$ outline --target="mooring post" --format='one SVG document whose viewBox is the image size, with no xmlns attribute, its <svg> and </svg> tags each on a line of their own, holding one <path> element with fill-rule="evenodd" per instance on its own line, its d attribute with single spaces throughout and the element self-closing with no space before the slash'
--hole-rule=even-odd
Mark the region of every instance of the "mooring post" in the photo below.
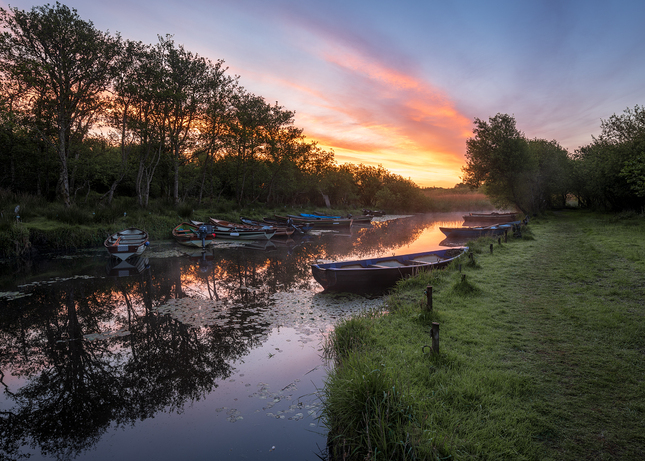
<svg viewBox="0 0 645 461">
<path fill-rule="evenodd" d="M 507 228 L 504 232 L 505 239 L 504 240 L 506 244 L 508 240 L 508 230 Z"/>
<path fill-rule="evenodd" d="M 438 354 L 439 354 L 439 323 L 433 321 L 431 330 L 432 344 L 432 352 Z"/>
<path fill-rule="evenodd" d="M 493 254 L 493 245 L 491 242 L 490 247 L 490 253 Z"/>
<path fill-rule="evenodd" d="M 499 237 L 498 240 L 498 245 L 502 246 L 501 245 L 501 237 Z"/>
<path fill-rule="evenodd" d="M 461 274 L 462 268 L 461 262 L 458 266 L 458 269 Z"/>
<path fill-rule="evenodd" d="M 427 286 L 425 293 L 426 293 L 427 299 L 427 309 L 428 311 L 432 311 L 433 309 L 432 290 L 432 286 Z"/>
<path fill-rule="evenodd" d="M 469 253 L 469 258 L 472 264 L 473 263 L 474 265 L 474 253 L 472 252 Z"/>
</svg>

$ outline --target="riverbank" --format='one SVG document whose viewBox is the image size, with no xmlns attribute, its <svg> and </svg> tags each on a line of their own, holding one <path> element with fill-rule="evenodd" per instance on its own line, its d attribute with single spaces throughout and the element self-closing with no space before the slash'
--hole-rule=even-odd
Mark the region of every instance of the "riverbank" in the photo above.
<svg viewBox="0 0 645 461">
<path fill-rule="evenodd" d="M 639 215 L 612 216 L 575 211 L 568 211 L 533 220 L 523 238 L 505 242 L 485 241 L 474 242 L 475 262 L 463 261 L 461 274 L 456 267 L 405 281 L 387 301 L 387 315 L 378 310 L 346 321 L 337 327 L 326 348 L 337 364 L 326 381 L 323 419 L 329 428 L 329 440 L 337 459 L 501 459 L 516 460 L 643 459 L 645 455 L 645 304 L 645 220 Z M 432 354 L 430 332 L 433 321 L 440 327 L 439 354 Z M 428 312 L 425 288 L 432 285 L 432 312 Z"/>
</svg>

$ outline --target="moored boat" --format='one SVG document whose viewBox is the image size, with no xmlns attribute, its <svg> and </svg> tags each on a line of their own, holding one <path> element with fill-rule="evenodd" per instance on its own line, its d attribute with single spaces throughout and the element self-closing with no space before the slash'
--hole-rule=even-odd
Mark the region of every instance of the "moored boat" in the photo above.
<svg viewBox="0 0 645 461">
<path fill-rule="evenodd" d="M 344 291 L 361 291 L 380 290 L 391 287 L 399 280 L 405 277 L 417 274 L 421 271 L 442 268 L 466 252 L 469 247 L 459 247 L 426 252 L 394 256 L 381 257 L 359 260 L 335 262 L 311 265 L 313 277 L 325 290 Z"/>
<path fill-rule="evenodd" d="M 336 228 L 351 227 L 353 221 L 352 218 L 341 218 L 337 219 L 327 218 L 309 218 L 300 216 L 292 215 L 283 216 L 279 215 L 275 215 L 275 219 L 286 222 L 286 221 L 290 220 L 297 225 L 300 224 L 305 224 L 309 225 L 314 229 L 331 229 Z"/>
<path fill-rule="evenodd" d="M 489 213 L 470 213 L 463 216 L 464 222 L 463 226 L 469 226 L 473 224 L 471 223 L 486 224 L 490 225 L 494 224 L 511 222 L 516 220 L 517 213 L 512 212 L 504 213 L 493 212 Z"/>
<path fill-rule="evenodd" d="M 345 217 L 341 216 L 336 216 L 324 215 L 320 213 L 316 212 L 317 213 L 309 214 L 301 213 L 300 217 L 308 218 L 321 219 L 352 219 L 352 224 L 367 224 L 372 222 L 373 216 L 369 215 L 356 216 L 356 217 L 349 214 Z"/>
<path fill-rule="evenodd" d="M 310 224 L 304 223 L 295 224 L 292 220 L 287 220 L 285 221 L 274 218 L 267 217 L 263 217 L 259 223 L 269 225 L 276 227 L 285 226 L 290 226 L 295 228 L 303 233 L 306 233 L 314 227 Z"/>
<path fill-rule="evenodd" d="M 363 209 L 363 215 L 377 217 L 381 217 L 386 215 L 385 211 L 381 210 L 377 210 Z"/>
<path fill-rule="evenodd" d="M 275 234 L 276 230 L 259 230 L 231 229 L 227 230 L 219 229 L 215 233 L 215 238 L 218 239 L 241 240 L 267 240 L 272 238 Z"/>
<path fill-rule="evenodd" d="M 505 223 L 488 226 L 456 227 L 439 227 L 440 231 L 449 238 L 478 238 L 484 236 L 490 236 L 494 237 L 503 235 L 515 226 L 521 225 L 521 221 L 514 221 Z"/>
<path fill-rule="evenodd" d="M 276 230 L 274 237 L 289 237 L 296 233 L 304 233 L 293 225 L 284 224 L 284 223 L 280 225 L 276 224 L 272 224 L 264 223 L 260 221 L 254 220 L 247 218 L 241 217 L 240 220 L 244 225 L 253 226 L 266 230 Z"/>
<path fill-rule="evenodd" d="M 209 221 L 215 228 L 215 238 L 253 240 L 265 240 L 270 239 L 277 233 L 276 229 L 268 228 L 241 223 L 234 223 L 227 221 L 214 218 L 210 218 Z"/>
<path fill-rule="evenodd" d="M 177 242 L 182 245 L 194 247 L 205 247 L 214 243 L 214 238 L 212 226 L 207 226 L 202 223 L 192 222 L 194 223 L 183 222 L 173 229 L 172 234 Z"/>
<path fill-rule="evenodd" d="M 141 254 L 149 244 L 148 233 L 138 228 L 129 228 L 113 234 L 104 241 L 104 246 L 110 255 L 114 256 L 121 260 L 124 260 L 132 256 Z"/>
</svg>

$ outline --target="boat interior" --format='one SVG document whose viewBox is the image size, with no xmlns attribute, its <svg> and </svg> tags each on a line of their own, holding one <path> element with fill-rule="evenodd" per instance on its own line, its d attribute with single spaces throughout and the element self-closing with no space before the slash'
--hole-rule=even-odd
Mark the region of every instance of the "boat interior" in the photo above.
<svg viewBox="0 0 645 461">
<path fill-rule="evenodd" d="M 422 266 L 435 263 L 446 259 L 433 254 L 422 255 L 412 259 L 402 261 L 395 258 L 378 261 L 374 264 L 369 264 L 369 261 L 358 263 L 343 265 L 334 269 L 339 270 L 369 268 L 386 268 L 412 266 Z"/>
</svg>

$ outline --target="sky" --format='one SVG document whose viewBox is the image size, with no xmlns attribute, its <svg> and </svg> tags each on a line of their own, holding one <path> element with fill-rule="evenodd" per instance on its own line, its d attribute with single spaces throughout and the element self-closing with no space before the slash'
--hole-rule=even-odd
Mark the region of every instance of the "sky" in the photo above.
<svg viewBox="0 0 645 461">
<path fill-rule="evenodd" d="M 474 119 L 488 120 L 499 113 L 510 114 L 526 137 L 554 140 L 571 153 L 600 134 L 601 121 L 645 102 L 645 1 L 552 0 L 472 1 L 428 0 L 164 0 L 72 0 L 59 2 L 76 10 L 81 18 L 92 22 L 97 29 L 121 34 L 122 38 L 156 44 L 159 36 L 172 35 L 176 44 L 213 61 L 223 60 L 230 76 L 238 75 L 244 89 L 295 112 L 295 123 L 308 139 L 335 153 L 336 161 L 383 167 L 423 187 L 452 187 L 462 181 L 467 139 L 473 136 Z M 21 0 L 7 3 L 24 11 L 54 1 L 32 2 Z M 0 0 L 6 10 L 7 0 Z"/>
</svg>

